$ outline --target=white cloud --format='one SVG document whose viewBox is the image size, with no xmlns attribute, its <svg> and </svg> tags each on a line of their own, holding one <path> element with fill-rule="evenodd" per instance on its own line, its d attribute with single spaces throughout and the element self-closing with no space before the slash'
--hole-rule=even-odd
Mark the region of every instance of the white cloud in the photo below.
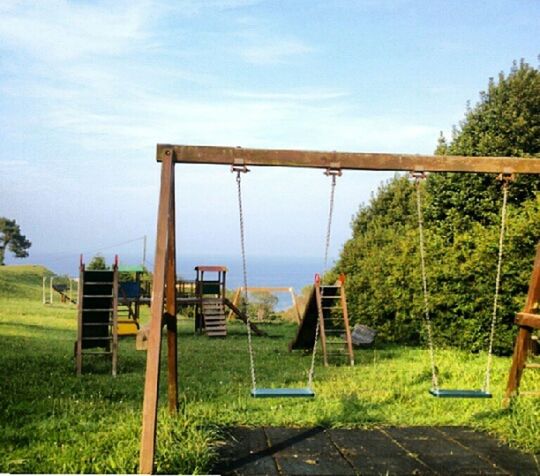
<svg viewBox="0 0 540 476">
<path fill-rule="evenodd" d="M 283 92 L 268 92 L 246 91 L 231 91 L 228 93 L 231 97 L 258 100 L 283 101 L 320 101 L 337 99 L 345 97 L 349 95 L 348 93 L 342 91 L 306 89 L 301 91 Z"/>
<path fill-rule="evenodd" d="M 150 2 L 144 0 L 134 1 L 100 2 L 96 4 L 87 4 L 72 2 L 65 0 L 52 0 L 47 2 L 33 1 L 12 2 L 0 12 L 0 39 L 2 44 L 45 60 L 58 62 L 96 55 L 107 56 L 119 55 L 140 45 L 140 41 L 146 38 L 143 25 L 151 16 Z"/>
<path fill-rule="evenodd" d="M 293 57 L 310 53 L 314 50 L 302 42 L 294 39 L 283 39 L 277 38 L 273 40 L 262 40 L 253 44 L 245 46 L 239 48 L 239 53 L 244 60 L 250 63 L 263 65 L 272 64 L 277 64 L 286 62 Z"/>
</svg>

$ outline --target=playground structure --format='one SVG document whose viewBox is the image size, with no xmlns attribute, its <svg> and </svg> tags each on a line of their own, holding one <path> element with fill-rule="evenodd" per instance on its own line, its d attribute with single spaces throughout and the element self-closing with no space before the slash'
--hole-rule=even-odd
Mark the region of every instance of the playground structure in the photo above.
<svg viewBox="0 0 540 476">
<path fill-rule="evenodd" d="M 139 472 L 145 474 L 153 472 L 156 441 L 158 389 L 162 335 L 163 327 L 167 327 L 168 369 L 168 393 L 169 411 L 176 412 L 178 404 L 176 311 L 176 275 L 175 202 L 175 163 L 221 164 L 245 169 L 249 166 L 273 166 L 318 168 L 327 170 L 386 170 L 416 172 L 452 172 L 516 174 L 521 173 L 540 173 L 540 160 L 524 158 L 494 157 L 434 156 L 391 154 L 321 152 L 309 151 L 266 150 L 223 147 L 157 145 L 157 159 L 161 163 L 161 183 L 158 213 L 156 249 L 150 325 L 145 383 Z"/>
<path fill-rule="evenodd" d="M 537 313 L 540 306 L 540 243 L 537 247 L 533 271 L 530 282 L 526 302 L 523 311 L 518 313 L 515 319 L 515 323 L 518 327 L 518 334 L 515 342 L 512 362 L 508 378 L 507 386 L 503 403 L 505 407 L 509 406 L 513 398 L 519 395 L 540 396 L 540 391 L 520 392 L 519 389 L 524 369 L 540 369 L 540 363 L 529 362 L 535 349 L 537 338 L 533 332 L 540 330 L 540 314 Z"/>
<path fill-rule="evenodd" d="M 175 313 L 181 307 L 195 307 L 195 333 L 204 334 L 211 338 L 222 338 L 227 336 L 225 308 L 249 326 L 251 331 L 258 335 L 266 334 L 253 323 L 248 321 L 248 316 L 226 297 L 226 281 L 227 267 L 218 265 L 199 265 L 194 268 L 196 272 L 196 280 L 180 280 L 175 282 Z M 138 330 L 136 346 L 137 350 L 147 350 L 147 345 L 149 334 L 149 325 Z"/>
<path fill-rule="evenodd" d="M 52 276 L 43 276 L 42 281 L 42 304 L 54 304 L 54 297 L 55 293 L 59 295 L 60 303 L 68 303 L 77 304 L 77 302 L 73 295 L 74 294 L 73 283 L 77 283 L 78 287 L 78 279 L 67 277 L 51 275 Z M 78 290 L 74 292 L 78 296 Z M 66 283 L 66 279 L 69 281 Z M 56 279 L 57 283 L 54 282 Z"/>
<path fill-rule="evenodd" d="M 76 372 L 78 376 L 82 375 L 83 365 L 83 357 L 89 355 L 111 355 L 111 370 L 113 377 L 117 374 L 118 340 L 118 259 L 116 256 L 112 270 L 86 270 L 85 265 L 81 255 L 80 264 L 78 306 L 78 321 L 77 340 L 75 344 Z"/>
<path fill-rule="evenodd" d="M 354 366 L 354 354 L 352 345 L 351 332 L 348 315 L 345 287 L 345 278 L 343 274 L 334 285 L 322 285 L 319 276 L 317 275 L 304 310 L 303 315 L 294 340 L 289 344 L 289 350 L 312 350 L 316 344 L 318 333 L 320 336 L 324 365 L 328 367 L 330 358 L 346 358 L 349 365 Z"/>
<path fill-rule="evenodd" d="M 227 331 L 225 313 L 226 276 L 227 268 L 222 266 L 196 266 L 195 294 L 197 298 L 195 310 L 195 331 L 200 333 L 205 332 L 208 337 L 226 337 Z M 213 275 L 214 279 L 208 279 L 208 274 Z"/>
<path fill-rule="evenodd" d="M 244 287 L 238 287 L 235 291 L 232 302 L 237 308 L 241 303 L 241 298 L 243 294 L 248 293 L 266 293 L 270 294 L 279 293 L 288 293 L 291 298 L 292 305 L 297 323 L 301 323 L 301 317 L 296 295 L 292 287 L 249 287 L 245 290 Z M 227 319 L 228 320 L 232 319 L 234 314 L 231 309 L 228 314 Z M 258 319 L 261 320 L 259 316 L 258 315 Z"/>
<path fill-rule="evenodd" d="M 129 280 L 119 279 L 118 306 L 118 336 L 136 336 L 139 329 L 140 311 L 142 304 L 150 304 L 149 290 L 144 288 L 141 278 L 146 271 L 143 266 L 119 266 L 118 272 L 121 273 L 120 279 L 127 274 L 131 276 Z"/>
</svg>

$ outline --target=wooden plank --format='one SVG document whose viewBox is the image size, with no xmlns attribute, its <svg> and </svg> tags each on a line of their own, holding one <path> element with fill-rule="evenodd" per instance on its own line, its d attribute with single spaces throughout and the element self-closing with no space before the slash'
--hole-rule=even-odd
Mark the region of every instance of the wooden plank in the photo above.
<svg viewBox="0 0 540 476">
<path fill-rule="evenodd" d="M 515 323 L 520 326 L 524 326 L 537 329 L 540 329 L 540 315 L 522 312 L 516 314 Z"/>
<path fill-rule="evenodd" d="M 212 164 L 258 166 L 268 166 L 353 169 L 360 170 L 414 171 L 433 172 L 451 172 L 540 174 L 540 160 L 531 158 L 503 157 L 434 156 L 430 155 L 396 154 L 381 153 L 337 152 L 297 150 L 264 149 L 206 146 L 157 144 L 157 161 L 162 160 L 163 152 L 168 149 L 175 150 L 175 161 L 183 163 Z"/>
<path fill-rule="evenodd" d="M 540 244 L 537 245 L 536 254 L 529 286 L 527 298 L 523 312 L 517 314 L 515 322 L 519 325 L 518 335 L 515 342 L 513 357 L 502 406 L 507 407 L 511 404 L 511 399 L 517 395 L 526 361 L 532 345 L 532 328 L 537 328 L 539 316 L 532 314 L 535 309 L 540 298 Z"/>
<path fill-rule="evenodd" d="M 78 326 L 77 332 L 76 353 L 76 375 L 81 377 L 82 371 L 82 345 L 83 323 L 82 315 L 84 304 L 83 292 L 84 288 L 84 265 L 82 262 L 82 254 L 81 259 L 79 274 L 78 301 L 78 310 L 77 314 Z"/>
<path fill-rule="evenodd" d="M 532 313 L 536 308 L 537 304 L 540 300 L 540 244 L 537 245 L 535 260 L 533 267 L 533 271 L 531 277 L 528 290 L 527 300 L 524 308 L 524 312 L 528 313 Z"/>
<path fill-rule="evenodd" d="M 354 367 L 354 351 L 352 345 L 351 333 L 349 320 L 348 313 L 347 303 L 344 284 L 345 283 L 341 282 L 340 291 L 340 298 L 343 316 L 348 353 L 349 357 L 349 364 Z"/>
<path fill-rule="evenodd" d="M 171 187 L 171 176 L 174 172 L 174 160 L 170 153 L 164 157 L 162 166 L 160 196 L 158 210 L 156 248 L 153 279 L 151 313 L 151 319 L 147 347 L 148 345 L 143 407 L 141 441 L 139 467 L 139 474 L 152 474 L 154 467 L 154 460 L 156 440 L 158 392 L 159 388 L 159 371 L 161 346 L 165 280 L 166 275 L 168 233 Z"/>
<path fill-rule="evenodd" d="M 173 170 L 170 177 L 170 191 L 169 210 L 168 231 L 167 254 L 166 287 L 167 340 L 168 358 L 168 405 L 170 413 L 176 413 L 178 408 L 178 379 L 177 375 L 178 371 L 177 354 L 177 312 L 176 289 L 176 234 L 175 205 L 175 175 Z"/>
<path fill-rule="evenodd" d="M 112 375 L 116 376 L 117 372 L 118 350 L 118 301 L 119 285 L 118 266 L 116 262 L 117 258 L 116 256 L 113 271 L 113 295 L 112 302 L 113 300 L 112 313 Z"/>
<path fill-rule="evenodd" d="M 223 271 L 227 272 L 227 268 L 223 266 L 196 266 L 194 269 L 198 271 L 205 272 L 223 272 Z M 211 282 L 219 283 L 219 279 L 218 281 L 210 281 Z M 209 281 L 205 281 L 208 282 L 210 282 Z"/>
</svg>

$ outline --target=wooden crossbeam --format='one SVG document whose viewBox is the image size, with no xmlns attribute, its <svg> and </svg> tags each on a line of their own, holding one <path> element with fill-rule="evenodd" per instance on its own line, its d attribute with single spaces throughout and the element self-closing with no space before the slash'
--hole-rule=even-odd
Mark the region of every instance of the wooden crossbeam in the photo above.
<svg viewBox="0 0 540 476">
<path fill-rule="evenodd" d="M 521 312 L 516 314 L 515 323 L 520 326 L 524 326 L 536 329 L 540 329 L 540 315 L 531 313 Z"/>
<path fill-rule="evenodd" d="M 159 144 L 157 148 L 157 160 L 162 162 L 164 154 L 174 152 L 174 160 L 178 163 L 265 166 L 354 169 L 362 170 L 411 171 L 434 172 L 455 172 L 521 174 L 540 174 L 540 160 L 534 158 L 496 157 L 442 156 L 380 153 L 362 153 L 267 149 L 258 149 L 250 148 Z"/>
</svg>

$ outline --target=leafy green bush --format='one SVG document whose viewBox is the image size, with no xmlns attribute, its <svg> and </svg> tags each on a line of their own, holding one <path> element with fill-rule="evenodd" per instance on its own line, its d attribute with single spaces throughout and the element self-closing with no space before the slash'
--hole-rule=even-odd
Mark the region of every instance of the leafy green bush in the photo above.
<svg viewBox="0 0 540 476">
<path fill-rule="evenodd" d="M 486 348 L 492 318 L 502 197 L 501 185 L 493 174 L 430 174 L 422 187 L 430 311 L 435 331 L 434 336 L 438 344 L 457 346 L 478 351 Z M 377 329 L 380 337 L 385 341 L 418 344 L 424 335 L 423 310 L 415 188 L 407 176 L 398 175 L 387 183 L 383 184 L 367 206 L 361 207 L 352 224 L 353 236 L 344 246 L 340 258 L 329 279 L 341 272 L 346 272 L 350 312 L 353 323 L 362 322 Z M 437 152 L 446 155 L 507 155 L 540 156 L 540 72 L 521 61 L 519 65 L 515 64 L 507 78 L 502 72 L 497 83 L 490 79 L 488 91 L 481 93 L 481 99 L 474 109 L 468 109 L 465 118 L 455 130 L 450 144 L 441 136 Z M 507 227 L 495 349 L 498 353 L 510 353 L 513 339 L 513 317 L 523 304 L 528 285 L 536 243 L 540 234 L 540 179 L 536 176 L 522 176 L 510 185 Z"/>
</svg>

